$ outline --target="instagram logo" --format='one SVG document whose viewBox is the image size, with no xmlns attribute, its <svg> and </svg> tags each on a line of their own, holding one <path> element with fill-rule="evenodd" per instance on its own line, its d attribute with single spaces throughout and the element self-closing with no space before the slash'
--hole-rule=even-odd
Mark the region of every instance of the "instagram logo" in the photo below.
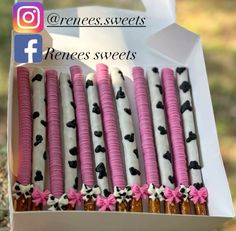
<svg viewBox="0 0 236 231">
<path fill-rule="evenodd" d="M 16 32 L 23 33 L 37 33 L 43 30 L 44 24 L 44 10 L 43 5 L 39 2 L 19 2 L 14 5 L 13 10 L 13 27 Z"/>
</svg>

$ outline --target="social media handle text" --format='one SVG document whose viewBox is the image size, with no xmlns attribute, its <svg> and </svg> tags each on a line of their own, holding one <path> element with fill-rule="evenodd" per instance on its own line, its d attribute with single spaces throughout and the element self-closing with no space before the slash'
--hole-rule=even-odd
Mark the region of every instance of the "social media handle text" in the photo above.
<svg viewBox="0 0 236 231">
<path fill-rule="evenodd" d="M 72 52 L 67 52 L 59 51 L 51 47 L 49 47 L 44 57 L 45 60 L 87 60 L 91 59 L 96 60 L 133 60 L 136 58 L 137 52 L 129 50 L 125 51 L 98 51 L 94 52 L 84 51 L 76 52 L 78 51 Z"/>
</svg>

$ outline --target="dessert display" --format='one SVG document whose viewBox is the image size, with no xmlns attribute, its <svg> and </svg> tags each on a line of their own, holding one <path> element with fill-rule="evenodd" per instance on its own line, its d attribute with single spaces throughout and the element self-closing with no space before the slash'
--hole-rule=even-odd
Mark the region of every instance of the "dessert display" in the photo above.
<svg viewBox="0 0 236 231">
<path fill-rule="evenodd" d="M 19 126 L 18 170 L 16 180 L 13 186 L 14 207 L 16 211 L 35 211 L 44 210 L 57 211 L 70 210 L 137 212 L 208 215 L 207 202 L 208 192 L 204 185 L 201 171 L 202 167 L 195 115 L 188 69 L 182 66 L 176 69 L 151 67 L 145 69 L 139 66 L 133 67 L 131 76 L 135 106 L 131 105 L 127 82 L 127 76 L 118 68 L 110 68 L 104 64 L 97 64 L 95 72 L 84 74 L 82 68 L 77 65 L 73 66 L 67 71 L 59 72 L 54 69 L 44 70 L 40 68 L 29 69 L 25 67 L 17 67 L 17 83 Z"/>
</svg>

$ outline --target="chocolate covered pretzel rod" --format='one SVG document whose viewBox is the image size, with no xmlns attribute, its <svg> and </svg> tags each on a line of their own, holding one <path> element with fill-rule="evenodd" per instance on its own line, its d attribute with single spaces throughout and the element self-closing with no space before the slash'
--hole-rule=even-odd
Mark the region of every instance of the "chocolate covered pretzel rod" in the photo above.
<svg viewBox="0 0 236 231">
<path fill-rule="evenodd" d="M 31 209 L 31 195 L 33 191 L 33 186 L 31 183 L 31 172 L 32 166 L 31 162 L 32 158 L 32 113 L 30 85 L 29 74 L 29 70 L 24 67 L 17 67 L 17 85 L 18 105 L 19 127 L 19 132 L 18 137 L 19 137 L 18 170 L 16 182 L 13 186 L 14 208 L 17 211 L 26 211 Z"/>
<path fill-rule="evenodd" d="M 100 190 L 98 186 L 93 186 L 95 185 L 93 161 L 92 156 L 92 146 L 90 134 L 90 127 L 88 113 L 88 108 L 85 89 L 84 81 L 81 70 L 76 66 L 71 67 L 71 71 L 73 87 L 74 98 L 76 109 L 76 121 L 74 121 L 73 126 L 75 129 L 77 121 L 77 136 L 79 147 L 80 167 L 81 171 L 81 175 L 83 186 L 82 184 L 81 194 L 83 195 L 84 205 L 84 210 L 89 211 L 96 210 L 96 197 L 100 194 Z M 74 162 L 72 167 L 77 168 L 77 162 Z M 73 70 L 77 70 L 74 72 Z"/>
<path fill-rule="evenodd" d="M 169 129 L 173 155 L 177 186 L 179 186 L 179 192 L 173 193 L 169 190 L 165 191 L 165 196 L 171 199 L 175 199 L 176 202 L 180 202 L 180 209 L 182 214 L 190 214 L 191 212 L 190 208 L 189 191 L 189 180 L 187 168 L 187 165 L 185 149 L 183 137 L 183 130 L 181 126 L 181 120 L 179 107 L 177 97 L 176 88 L 176 84 L 173 70 L 165 67 L 162 71 L 162 79 L 164 94 L 165 103 L 168 120 Z"/>
<path fill-rule="evenodd" d="M 174 190 L 175 186 L 172 162 L 172 156 L 169 143 L 168 136 L 168 130 L 165 116 L 163 94 L 161 81 L 158 68 L 154 67 L 147 70 L 147 78 L 149 90 L 151 105 L 152 117 L 154 129 L 154 134 L 156 147 L 156 151 L 159 165 L 160 174 L 162 185 L 169 188 L 169 190 Z M 165 213 L 177 213 L 176 202 L 174 201 L 169 201 L 169 198 L 163 198 L 161 199 L 165 199 Z"/>
<path fill-rule="evenodd" d="M 185 142 L 188 159 L 188 167 L 190 175 L 190 181 L 192 185 L 190 188 L 190 193 L 191 199 L 194 203 L 195 207 L 195 213 L 198 215 L 207 215 L 207 205 L 206 207 L 207 191 L 204 186 L 202 177 L 201 173 L 200 156 L 198 144 L 198 140 L 196 128 L 195 123 L 193 102 L 192 98 L 191 89 L 191 85 L 189 80 L 188 71 L 185 67 L 181 67 L 176 69 L 180 100 L 181 108 L 181 113 L 183 122 Z"/>
<path fill-rule="evenodd" d="M 93 151 L 95 163 L 95 172 L 98 186 L 100 187 L 101 192 L 101 196 L 98 196 L 96 203 L 100 211 L 114 210 L 116 202 L 114 196 L 110 192 L 109 188 L 108 175 L 107 163 L 104 133 L 103 129 L 102 120 L 101 111 L 97 109 L 100 108 L 100 102 L 99 102 L 97 86 L 94 72 L 87 75 L 86 82 L 86 86 L 87 94 L 89 109 L 91 132 L 93 144 Z"/>
<path fill-rule="evenodd" d="M 59 98 L 59 86 L 58 75 L 55 70 L 47 70 L 46 73 L 46 84 L 47 106 L 47 131 L 49 162 L 50 187 L 51 193 L 48 198 L 47 203 L 49 207 L 49 210 L 53 211 L 60 210 L 65 210 L 68 205 L 68 198 L 66 194 L 64 194 L 64 181 L 62 161 L 62 149 L 61 140 L 60 121 Z"/>
<path fill-rule="evenodd" d="M 45 97 L 46 99 L 45 90 L 45 78 L 44 74 L 43 69 L 38 68 L 33 71 L 32 80 L 32 94 L 33 116 L 33 150 L 32 173 L 32 181 L 34 186 L 34 190 L 32 194 L 32 210 L 42 210 L 43 206 L 45 206 L 49 195 L 49 191 L 45 189 L 45 168 L 47 155 L 46 150 L 46 128 L 47 124 L 46 117 L 46 106 Z"/>
<path fill-rule="evenodd" d="M 114 68 L 111 72 L 111 76 L 116 105 L 118 115 L 119 123 L 119 127 L 121 132 L 123 148 L 124 152 L 127 181 L 128 185 L 132 187 L 133 197 L 130 209 L 134 212 L 142 212 L 143 210 L 142 202 L 142 198 L 148 198 L 148 188 L 147 184 L 141 187 L 141 181 L 140 177 L 141 173 L 140 170 L 138 152 L 135 136 L 131 110 L 127 94 L 125 87 L 125 79 L 122 72 L 118 68 Z"/>
<path fill-rule="evenodd" d="M 116 205 L 118 211 L 129 211 L 129 203 L 131 199 L 132 194 L 131 187 L 125 187 L 126 183 L 121 155 L 121 149 L 119 141 L 119 132 L 117 126 L 117 122 L 115 109 L 113 101 L 113 97 L 110 78 L 108 72 L 108 67 L 103 64 L 98 64 L 96 67 L 96 78 L 98 86 L 99 93 L 101 105 L 101 109 L 95 104 L 96 111 L 100 114 L 102 108 L 102 113 L 107 149 L 112 179 L 112 183 L 114 188 L 114 195 L 117 201 L 117 207 Z"/>
<path fill-rule="evenodd" d="M 136 106 L 138 114 L 139 126 L 141 141 L 141 145 L 144 156 L 145 167 L 146 175 L 146 181 L 149 186 L 149 193 L 150 191 L 149 200 L 149 213 L 160 213 L 160 200 L 163 196 L 163 190 L 160 186 L 158 168 L 157 164 L 157 160 L 155 151 L 154 136 L 152 128 L 151 115 L 149 106 L 147 89 L 144 74 L 144 70 L 140 67 L 134 67 L 132 71 L 133 73 L 134 86 L 135 94 Z"/>
<path fill-rule="evenodd" d="M 75 106 L 73 98 L 72 87 L 72 82 L 68 73 L 61 73 L 59 77 L 60 89 L 61 102 L 62 124 L 62 144 L 64 159 L 64 176 L 65 180 L 64 185 L 64 189 L 67 194 L 69 201 L 68 209 L 75 209 L 75 207 L 80 205 L 81 201 L 80 194 L 78 191 L 78 181 L 77 158 L 77 152 L 76 131 L 75 126 L 76 122 L 75 117 Z"/>
</svg>

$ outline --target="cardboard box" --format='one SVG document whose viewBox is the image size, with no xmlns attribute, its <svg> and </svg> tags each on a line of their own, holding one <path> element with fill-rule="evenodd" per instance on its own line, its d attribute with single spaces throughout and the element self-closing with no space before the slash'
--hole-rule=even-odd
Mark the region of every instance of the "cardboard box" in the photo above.
<svg viewBox="0 0 236 231">
<path fill-rule="evenodd" d="M 175 0 L 143 0 L 146 11 L 142 12 L 102 7 L 85 7 L 47 11 L 45 17 L 45 21 L 50 13 L 56 13 L 63 17 L 73 16 L 78 17 L 92 16 L 97 17 L 115 16 L 119 17 L 128 16 L 137 16 L 146 17 L 146 28 L 140 28 L 52 28 L 46 27 L 43 33 L 44 43 L 44 52 L 49 46 L 57 50 L 70 52 L 77 51 L 99 52 L 120 51 L 137 51 L 136 60 L 92 60 L 74 61 L 48 60 L 44 61 L 39 65 L 44 68 L 54 68 L 58 71 L 69 71 L 69 66 L 76 64 L 81 65 L 85 74 L 95 70 L 96 63 L 103 62 L 111 67 L 120 67 L 126 76 L 131 80 L 126 82 L 129 88 L 128 92 L 133 111 L 136 111 L 135 107 L 131 68 L 135 65 L 140 65 L 145 68 L 153 66 L 174 68 L 178 66 L 185 66 L 189 68 L 190 78 L 192 85 L 193 98 L 196 111 L 196 119 L 200 141 L 203 167 L 202 172 L 204 181 L 209 193 L 209 216 L 175 215 L 139 213 L 95 212 L 74 211 L 56 212 L 45 211 L 27 212 L 15 212 L 13 208 L 11 190 L 17 171 L 18 123 L 16 77 L 16 65 L 12 54 L 9 78 L 8 123 L 8 152 L 9 188 L 11 226 L 13 231 L 38 231 L 91 230 L 100 230 L 107 231 L 111 230 L 134 231 L 152 230 L 173 231 L 179 230 L 183 231 L 212 230 L 234 216 L 234 210 L 227 180 L 220 152 L 208 83 L 201 41 L 198 36 L 175 24 Z M 36 65 L 28 64 L 27 67 L 31 69 Z M 134 115 L 135 123 L 137 125 L 137 115 Z"/>
</svg>

